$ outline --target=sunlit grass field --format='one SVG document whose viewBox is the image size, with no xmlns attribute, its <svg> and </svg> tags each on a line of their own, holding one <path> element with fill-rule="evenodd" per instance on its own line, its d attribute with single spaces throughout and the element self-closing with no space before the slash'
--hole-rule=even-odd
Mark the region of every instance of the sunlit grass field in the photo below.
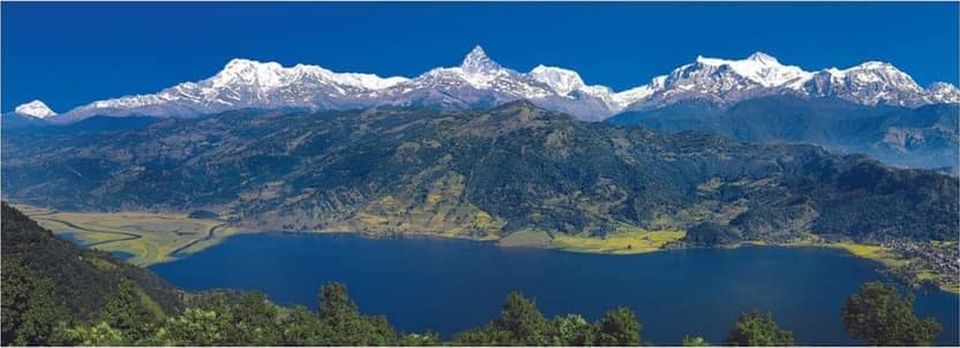
<svg viewBox="0 0 960 348">
<path fill-rule="evenodd" d="M 136 265 L 145 266 L 173 260 L 175 253 L 192 253 L 213 245 L 236 233 L 236 229 L 223 226 L 221 221 L 209 219 L 197 219 L 189 218 L 185 215 L 153 213 L 78 213 L 53 211 L 31 206 L 17 205 L 16 207 L 45 227 L 58 235 L 68 235 L 86 246 L 110 252 L 124 252 L 132 255 L 127 261 Z M 208 239 L 210 230 L 214 231 L 213 236 Z"/>
<path fill-rule="evenodd" d="M 602 237 L 582 235 L 568 235 L 556 233 L 552 234 L 546 231 L 532 229 L 519 231 L 509 235 L 499 241 L 499 245 L 509 247 L 538 247 L 555 248 L 572 252 L 618 254 L 622 255 L 647 253 L 661 250 L 670 243 L 681 239 L 686 235 L 684 230 L 665 230 L 651 231 L 623 224 L 614 232 Z"/>
<path fill-rule="evenodd" d="M 557 247 L 568 251 L 619 254 L 635 254 L 646 253 L 661 250 L 669 243 L 682 239 L 685 235 L 685 231 L 679 230 L 666 230 L 650 231 L 633 227 L 623 226 L 613 233 L 602 238 L 582 236 L 558 235 L 554 237 L 553 244 Z"/>
</svg>

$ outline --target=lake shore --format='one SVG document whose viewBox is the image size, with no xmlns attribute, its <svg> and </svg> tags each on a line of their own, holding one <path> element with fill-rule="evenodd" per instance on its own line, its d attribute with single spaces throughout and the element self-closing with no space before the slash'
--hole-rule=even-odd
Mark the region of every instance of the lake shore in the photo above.
<svg viewBox="0 0 960 348">
<path fill-rule="evenodd" d="M 180 257 L 201 251 L 218 244 L 233 235 L 272 232 L 239 228 L 214 219 L 199 219 L 180 214 L 131 212 L 105 213 L 67 213 L 25 205 L 16 205 L 20 209 L 59 235 L 68 235 L 75 241 L 107 251 L 132 255 L 127 262 L 144 267 L 176 260 Z M 332 230 L 302 231 L 275 231 L 294 234 L 352 234 L 374 239 L 411 238 L 456 239 L 495 243 L 498 247 L 515 248 L 546 248 L 578 253 L 621 255 L 635 255 L 681 248 L 692 248 L 681 243 L 686 232 L 682 230 L 668 230 L 650 231 L 622 224 L 613 235 L 602 238 L 551 234 L 543 230 L 522 230 L 504 237 L 494 236 L 478 237 L 456 234 L 405 232 L 375 232 Z M 723 248 L 734 248 L 746 245 L 759 245 L 789 247 L 815 247 L 841 249 L 854 256 L 879 262 L 887 270 L 915 287 L 932 282 L 943 291 L 960 294 L 960 284 L 937 281 L 950 278 L 925 269 L 910 268 L 916 259 L 907 258 L 892 249 L 881 246 L 849 242 L 827 242 L 816 236 L 811 236 L 787 242 L 746 241 L 732 245 L 716 246 Z"/>
</svg>

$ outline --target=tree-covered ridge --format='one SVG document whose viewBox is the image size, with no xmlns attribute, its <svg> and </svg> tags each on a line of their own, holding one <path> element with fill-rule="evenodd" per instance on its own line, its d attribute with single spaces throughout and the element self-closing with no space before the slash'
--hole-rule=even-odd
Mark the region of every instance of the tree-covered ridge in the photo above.
<svg viewBox="0 0 960 348">
<path fill-rule="evenodd" d="M 435 333 L 402 333 L 392 327 L 386 317 L 365 315 L 350 297 L 344 284 L 326 284 L 319 292 L 316 307 L 311 309 L 301 306 L 290 308 L 274 305 L 262 294 L 221 291 L 184 295 L 183 300 L 172 303 L 168 308 L 159 308 L 150 296 L 171 292 L 164 283 L 142 281 L 155 278 L 149 271 L 132 267 L 100 253 L 84 250 L 54 237 L 14 209 L 3 204 L 2 311 L 2 345 L 85 345 L 106 346 L 129 345 L 237 345 L 241 346 L 318 345 L 356 346 L 385 345 L 417 346 L 424 345 L 504 345 L 581 346 L 604 345 L 631 346 L 652 343 L 643 340 L 642 327 L 629 308 L 614 308 L 592 323 L 577 313 L 546 318 L 536 306 L 534 300 L 515 292 L 508 295 L 499 315 L 487 323 L 455 335 L 451 342 L 444 342 Z M 849 299 L 843 310 L 844 322 L 851 334 L 873 345 L 929 345 L 940 332 L 939 324 L 931 319 L 918 319 L 914 314 L 911 297 L 901 297 L 895 288 L 871 282 Z M 792 332 L 778 326 L 770 315 L 752 312 L 741 315 L 722 344 L 729 345 L 794 345 Z M 52 257 L 53 252 L 64 253 L 68 258 L 56 260 L 67 263 L 80 263 L 95 259 L 101 266 L 88 269 L 76 266 L 86 279 L 117 279 L 112 283 L 78 281 L 76 275 L 48 271 L 49 267 L 25 257 L 8 257 L 8 249 L 21 256 L 29 246 L 30 254 Z M 95 302 L 64 298 L 60 291 L 68 287 L 78 296 L 109 293 Z M 694 346 L 710 344 L 701 337 L 683 337 L 684 344 Z M 117 269 L 133 269 L 139 276 L 117 277 Z"/>
<path fill-rule="evenodd" d="M 120 284 L 125 284 L 144 312 L 156 316 L 161 316 L 179 311 L 182 306 L 179 293 L 164 281 L 147 270 L 121 262 L 108 253 L 78 248 L 67 241 L 58 238 L 4 202 L 2 206 L 2 241 L 3 341 L 18 344 L 33 344 L 47 341 L 51 327 L 63 318 L 87 320 L 96 318 L 98 309 L 106 306 L 109 299 L 115 295 Z"/>
<path fill-rule="evenodd" d="M 381 109 L 323 113 L 240 111 L 191 120 L 164 120 L 147 127 L 104 135 L 70 137 L 20 133 L 3 138 L 3 189 L 9 197 L 38 205 L 78 211 L 171 210 L 186 212 L 201 209 L 224 213 L 236 225 L 259 229 L 360 231 L 375 234 L 410 233 L 450 234 L 478 238 L 499 238 L 522 230 L 541 230 L 550 234 L 607 235 L 624 226 L 648 230 L 691 229 L 690 243 L 701 244 L 747 240 L 785 240 L 807 233 L 850 238 L 860 241 L 897 239 L 948 240 L 957 238 L 957 178 L 921 171 L 892 169 L 861 156 L 838 157 L 812 145 L 749 145 L 719 136 L 695 133 L 661 134 L 641 129 L 582 122 L 519 102 L 484 111 L 447 112 L 422 109 Z"/>
</svg>

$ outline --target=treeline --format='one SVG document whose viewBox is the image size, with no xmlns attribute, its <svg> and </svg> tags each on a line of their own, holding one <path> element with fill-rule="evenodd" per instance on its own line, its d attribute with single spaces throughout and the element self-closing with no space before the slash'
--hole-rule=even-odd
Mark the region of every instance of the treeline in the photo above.
<svg viewBox="0 0 960 348">
<path fill-rule="evenodd" d="M 365 316 L 350 298 L 344 285 L 335 282 L 325 285 L 318 294 L 318 306 L 313 310 L 300 306 L 289 308 L 273 305 L 263 294 L 246 292 L 234 297 L 222 292 L 194 295 L 187 299 L 187 306 L 181 313 L 168 316 L 145 307 L 135 286 L 125 282 L 93 321 L 71 321 L 64 319 L 54 303 L 41 300 L 27 301 L 26 310 L 9 307 L 4 293 L 3 329 L 4 344 L 27 345 L 75 345 L 114 346 L 125 345 L 276 346 L 280 345 L 343 346 L 523 345 L 530 346 L 634 346 L 655 344 L 642 339 L 642 327 L 631 310 L 623 307 L 608 311 L 598 320 L 591 323 L 581 315 L 569 314 L 547 319 L 537 308 L 534 301 L 515 292 L 508 295 L 498 317 L 479 327 L 456 334 L 451 342 L 443 342 L 436 333 L 402 333 L 392 327 L 384 316 Z M 930 345 L 942 329 L 932 318 L 920 319 L 914 314 L 912 296 L 900 296 L 895 286 L 875 282 L 863 285 L 859 292 L 850 297 L 843 309 L 843 322 L 849 333 L 871 345 Z M 722 342 L 708 342 L 703 337 L 689 336 L 681 338 L 684 346 L 726 345 L 733 346 L 790 346 L 795 344 L 793 333 L 779 326 L 770 314 L 755 312 L 742 313 Z"/>
</svg>

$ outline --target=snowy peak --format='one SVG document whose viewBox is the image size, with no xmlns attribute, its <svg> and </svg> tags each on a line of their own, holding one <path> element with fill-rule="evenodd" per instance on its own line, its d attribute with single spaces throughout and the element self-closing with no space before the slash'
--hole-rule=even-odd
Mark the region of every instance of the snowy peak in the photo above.
<svg viewBox="0 0 960 348">
<path fill-rule="evenodd" d="M 21 115 L 29 116 L 43 119 L 49 117 L 57 115 L 54 111 L 49 108 L 46 104 L 39 100 L 33 100 L 31 102 L 17 106 L 14 112 Z"/>
<path fill-rule="evenodd" d="M 299 64 L 293 67 L 284 67 L 276 62 L 261 62 L 249 59 L 235 58 L 228 62 L 220 72 L 208 80 L 213 87 L 220 87 L 235 84 L 250 86 L 257 86 L 263 89 L 278 88 L 287 85 L 308 82 L 323 82 L 367 89 L 383 89 L 409 79 L 402 77 L 395 77 L 383 78 L 372 74 L 336 73 L 320 66 Z"/>
<path fill-rule="evenodd" d="M 505 67 L 492 60 L 481 46 L 475 46 L 463 59 L 459 66 L 434 68 L 414 78 L 377 76 L 372 74 L 335 72 L 320 66 L 299 64 L 289 68 L 277 63 L 238 58 L 230 60 L 213 76 L 199 81 L 182 83 L 152 94 L 128 96 L 92 102 L 50 120 L 69 122 L 92 116 L 124 116 L 145 115 L 165 117 L 192 117 L 242 108 L 334 110 L 359 109 L 383 105 L 452 108 L 484 108 L 518 100 L 526 100 L 545 109 L 567 113 L 584 120 L 600 120 L 625 111 L 654 109 L 689 100 L 711 103 L 723 108 L 751 98 L 780 95 L 804 98 L 835 98 L 863 105 L 890 105 L 914 107 L 930 104 L 960 102 L 960 93 L 955 86 L 943 83 L 933 84 L 927 89 L 920 86 L 907 74 L 886 62 L 870 61 L 845 69 L 834 68 L 812 71 L 781 63 L 778 59 L 764 52 L 756 52 L 740 59 L 713 58 L 702 56 L 644 84 L 618 92 L 604 86 L 587 84 L 577 71 L 540 64 L 525 74 Z M 39 101 L 17 107 L 17 112 L 37 117 L 48 117 L 56 114 Z"/>
<path fill-rule="evenodd" d="M 223 69 L 209 80 L 214 88 L 232 85 L 244 85 L 252 87 L 270 88 L 274 88 L 278 87 L 284 83 L 285 70 L 279 63 L 273 62 L 261 63 L 256 61 L 245 59 L 233 59 L 227 63 Z"/>
<path fill-rule="evenodd" d="M 477 73 L 494 71 L 501 69 L 500 65 L 488 57 L 482 46 L 477 45 L 473 49 L 464 59 L 461 65 L 461 69 L 468 73 Z"/>
<path fill-rule="evenodd" d="M 929 101 L 933 103 L 955 103 L 960 102 L 960 89 L 950 84 L 942 82 L 935 82 L 928 89 L 929 97 Z"/>
<path fill-rule="evenodd" d="M 700 67 L 717 68 L 722 72 L 729 70 L 734 73 L 764 87 L 781 86 L 796 82 L 802 79 L 808 78 L 811 74 L 796 66 L 786 66 L 781 64 L 777 58 L 762 52 L 756 52 L 744 59 L 740 60 L 730 60 L 715 58 L 708 58 L 701 56 L 697 57 L 696 62 Z"/>
<path fill-rule="evenodd" d="M 898 69 L 890 63 L 877 61 L 870 61 L 845 69 L 829 68 L 818 72 L 806 82 L 804 88 L 809 95 L 816 97 L 833 97 L 869 106 L 881 104 L 912 107 L 935 103 L 951 101 L 933 101 L 937 98 L 928 94 L 932 93 L 925 90 L 920 86 L 907 74 Z"/>
<path fill-rule="evenodd" d="M 771 66 L 780 66 L 779 61 L 774 57 L 762 52 L 755 52 L 746 59 L 749 61 L 755 62 L 759 64 Z"/>
<path fill-rule="evenodd" d="M 539 65 L 530 71 L 529 76 L 537 81 L 545 84 L 552 88 L 557 93 L 565 96 L 578 89 L 585 87 L 585 83 L 577 72 L 561 68 Z"/>
</svg>

